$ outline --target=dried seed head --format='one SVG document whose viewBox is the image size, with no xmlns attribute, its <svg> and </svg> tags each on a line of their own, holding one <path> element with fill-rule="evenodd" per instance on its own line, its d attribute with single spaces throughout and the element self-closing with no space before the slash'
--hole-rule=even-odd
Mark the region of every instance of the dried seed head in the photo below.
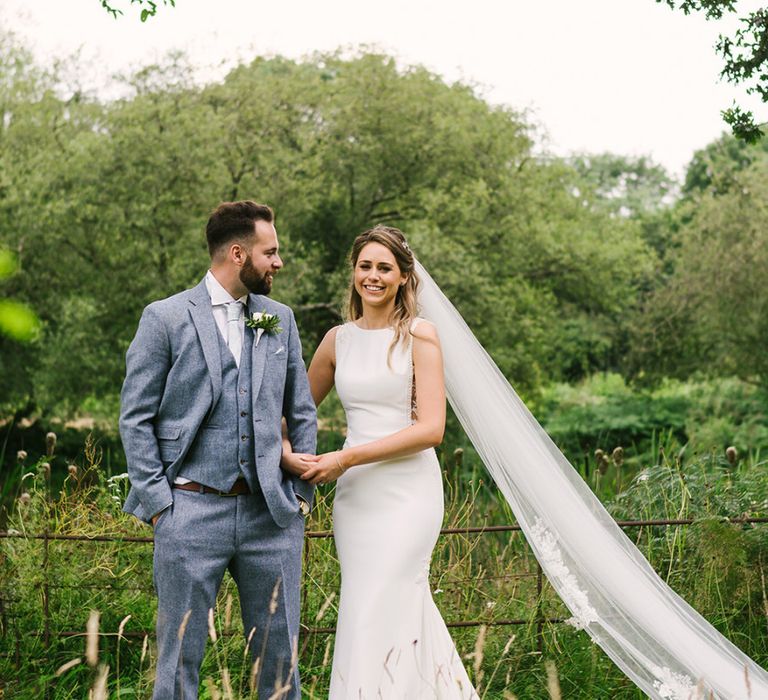
<svg viewBox="0 0 768 700">
<path fill-rule="evenodd" d="M 599 461 L 602 457 L 604 455 L 604 451 L 601 449 L 596 449 L 594 453 L 595 459 Z"/>
<path fill-rule="evenodd" d="M 599 457 L 597 466 L 599 473 L 603 475 L 607 472 L 610 461 L 609 457 L 601 451 L 600 457 Z"/>
<path fill-rule="evenodd" d="M 617 446 L 613 451 L 611 456 L 614 463 L 618 468 L 623 464 L 624 458 L 624 452 L 622 446 Z"/>
<path fill-rule="evenodd" d="M 54 675 L 58 677 L 74 666 L 79 665 L 82 661 L 82 659 L 78 657 L 67 662 L 59 667 L 56 671 Z"/>
<path fill-rule="evenodd" d="M 215 626 L 213 608 L 209 608 L 208 613 L 208 631 L 212 642 L 216 644 L 217 638 L 217 634 Z"/>
<path fill-rule="evenodd" d="M 99 647 L 99 612 L 93 609 L 89 616 L 86 627 L 86 652 L 85 656 L 87 662 L 91 667 L 95 667 L 98 661 Z"/>
<path fill-rule="evenodd" d="M 728 461 L 733 466 L 736 462 L 738 457 L 738 453 L 737 449 L 733 446 L 729 446 L 726 450 L 725 454 Z"/>
<path fill-rule="evenodd" d="M 269 612 L 271 616 L 276 614 L 278 606 L 278 595 L 280 588 L 281 580 L 279 577 L 273 590 L 269 605 Z"/>
<path fill-rule="evenodd" d="M 186 612 L 184 616 L 177 632 L 177 637 L 180 641 L 183 640 L 185 633 L 192 611 L 191 609 Z"/>
<path fill-rule="evenodd" d="M 19 497 L 19 503 L 24 506 L 28 505 L 31 501 L 31 495 L 27 492 L 22 492 Z"/>
<path fill-rule="evenodd" d="M 473 666 L 476 678 L 480 676 L 484 653 L 484 648 L 486 640 L 487 626 L 485 625 L 481 625 L 478 632 L 473 654 Z"/>
<path fill-rule="evenodd" d="M 50 463 L 46 462 L 45 462 L 40 465 L 41 470 L 43 474 L 46 479 L 49 479 L 51 474 L 51 467 Z"/>
<path fill-rule="evenodd" d="M 558 677 L 557 668 L 553 660 L 546 660 L 545 665 L 547 676 L 547 684 L 550 700 L 561 700 L 562 696 Z"/>
<path fill-rule="evenodd" d="M 78 472 L 78 468 L 75 464 L 70 464 L 67 469 L 70 476 L 74 477 L 72 478 L 77 478 Z"/>
<path fill-rule="evenodd" d="M 46 434 L 46 453 L 48 457 L 52 456 L 55 450 L 57 442 L 57 434 L 51 431 Z"/>
<path fill-rule="evenodd" d="M 28 457 L 28 453 L 24 450 L 19 450 L 17 453 L 17 461 L 20 462 L 24 462 L 27 458 Z"/>
<path fill-rule="evenodd" d="M 105 665 L 100 665 L 98 674 L 91 691 L 90 696 L 91 700 L 107 700 L 108 696 L 107 689 L 109 666 Z"/>
</svg>

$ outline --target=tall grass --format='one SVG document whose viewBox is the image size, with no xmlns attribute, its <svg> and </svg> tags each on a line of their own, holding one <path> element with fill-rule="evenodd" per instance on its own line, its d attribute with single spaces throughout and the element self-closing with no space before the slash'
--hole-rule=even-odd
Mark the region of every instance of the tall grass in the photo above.
<svg viewBox="0 0 768 700">
<path fill-rule="evenodd" d="M 39 540 L 19 537 L 0 540 L 0 696 L 18 698 L 150 697 L 156 653 L 152 634 L 156 609 L 151 585 L 152 549 L 147 543 Z M 629 532 L 655 567 L 677 590 L 758 663 L 768 663 L 767 527 L 728 523 L 724 515 L 767 515 L 768 495 L 764 464 L 755 455 L 731 459 L 717 452 L 685 461 L 674 442 L 660 443 L 653 462 L 630 475 L 619 455 L 611 451 L 607 461 L 595 456 L 590 473 L 598 490 L 610 495 L 609 507 L 617 518 L 694 517 L 692 527 L 643 527 Z M 538 622 L 568 616 L 546 581 L 539 592 L 536 563 L 520 532 L 443 536 L 434 553 L 430 581 L 435 600 L 448 623 L 475 621 L 477 626 L 452 628 L 452 635 L 482 698 L 640 698 L 644 697 L 585 634 L 562 624 Z M 9 529 L 20 534 L 50 533 L 83 536 L 147 537 L 151 531 L 119 510 L 128 484 L 123 476 L 107 477 L 98 448 L 89 440 L 79 463 L 71 465 L 61 489 L 51 489 L 44 458 L 26 468 L 9 520 Z M 333 539 L 308 539 L 303 586 L 303 628 L 297 651 L 305 699 L 327 697 L 333 639 L 338 604 L 339 574 Z M 211 620 L 211 638 L 201 674 L 203 698 L 252 698 L 253 669 L 245 648 L 235 585 L 227 575 Z M 513 522 L 509 509 L 486 479 L 483 469 L 470 449 L 441 452 L 446 488 L 446 528 Z M 312 530 L 330 530 L 333 487 L 322 487 L 308 527 Z M 495 620 L 520 620 L 516 626 L 494 626 Z M 322 439 L 330 443 L 339 438 L 325 434 Z M 98 630 L 91 611 L 98 611 Z"/>
</svg>

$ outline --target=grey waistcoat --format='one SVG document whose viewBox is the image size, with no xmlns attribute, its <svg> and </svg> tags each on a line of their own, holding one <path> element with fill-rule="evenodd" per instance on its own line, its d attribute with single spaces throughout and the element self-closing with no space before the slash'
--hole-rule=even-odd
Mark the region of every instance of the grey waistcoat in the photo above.
<svg viewBox="0 0 768 700">
<path fill-rule="evenodd" d="M 258 488 L 258 478 L 256 474 L 252 406 L 251 358 L 254 332 L 245 326 L 239 369 L 221 334 L 217 333 L 222 364 L 222 392 L 215 408 L 201 427 L 178 473 L 183 477 L 222 491 L 229 491 L 237 478 L 241 476 L 245 477 L 252 492 Z"/>
</svg>

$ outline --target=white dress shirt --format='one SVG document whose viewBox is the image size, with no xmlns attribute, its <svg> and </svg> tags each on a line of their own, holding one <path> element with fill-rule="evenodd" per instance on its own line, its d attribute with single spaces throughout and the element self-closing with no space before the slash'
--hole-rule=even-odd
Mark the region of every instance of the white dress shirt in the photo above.
<svg viewBox="0 0 768 700">
<path fill-rule="evenodd" d="M 246 307 L 248 298 L 247 294 L 235 300 L 227 290 L 223 287 L 210 270 L 206 274 L 205 281 L 207 290 L 211 299 L 213 316 L 217 326 L 225 342 L 227 341 L 227 312 L 226 305 L 235 301 L 239 301 L 243 305 L 243 311 Z M 238 323 L 241 337 L 241 346 L 244 332 L 244 314 L 242 314 Z M 239 368 L 240 357 L 234 358 Z"/>
</svg>

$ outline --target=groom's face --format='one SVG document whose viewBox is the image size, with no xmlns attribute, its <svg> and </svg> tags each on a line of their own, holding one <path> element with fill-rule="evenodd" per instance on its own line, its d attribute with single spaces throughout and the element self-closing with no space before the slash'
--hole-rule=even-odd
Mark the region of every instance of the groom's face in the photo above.
<svg viewBox="0 0 768 700">
<path fill-rule="evenodd" d="M 271 292 L 274 275 L 282 268 L 283 263 L 279 255 L 279 247 L 275 228 L 272 223 L 260 220 L 256 222 L 252 246 L 241 268 L 239 275 L 240 280 L 251 293 L 267 295 Z"/>
</svg>

